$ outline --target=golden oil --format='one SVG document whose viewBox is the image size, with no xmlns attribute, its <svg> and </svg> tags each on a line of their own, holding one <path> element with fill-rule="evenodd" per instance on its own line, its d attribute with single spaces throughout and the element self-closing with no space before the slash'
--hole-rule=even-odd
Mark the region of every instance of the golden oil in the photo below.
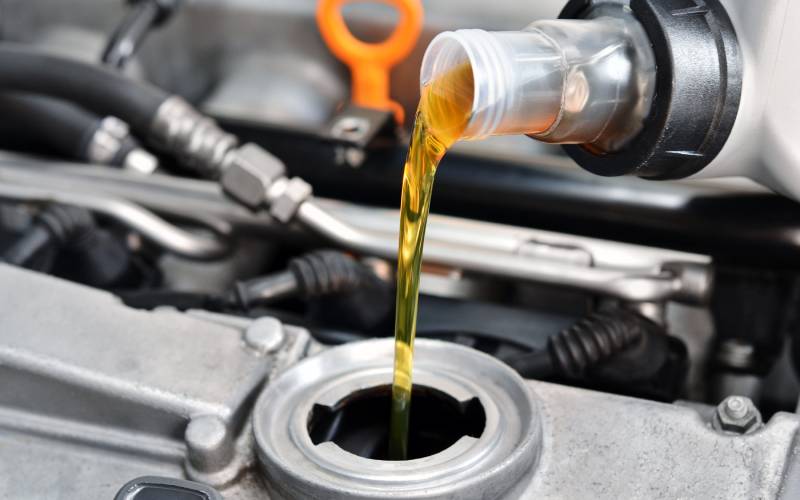
<svg viewBox="0 0 800 500">
<path fill-rule="evenodd" d="M 471 65 L 464 63 L 424 86 L 415 119 L 410 146 L 404 169 L 401 204 L 400 232 L 398 254 L 397 285 L 395 331 L 395 350 L 390 431 L 389 457 L 393 460 L 405 460 L 407 456 L 408 432 L 412 384 L 413 350 L 416 327 L 420 274 L 424 237 L 435 173 L 438 165 L 445 153 L 463 134 L 471 116 L 473 97 L 473 77 Z"/>
</svg>

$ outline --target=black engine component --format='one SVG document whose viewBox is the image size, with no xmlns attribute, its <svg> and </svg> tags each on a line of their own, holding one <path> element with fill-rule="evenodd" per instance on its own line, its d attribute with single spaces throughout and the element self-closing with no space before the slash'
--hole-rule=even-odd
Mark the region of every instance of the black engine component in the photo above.
<svg viewBox="0 0 800 500">
<path fill-rule="evenodd" d="M 548 350 L 555 369 L 564 376 L 576 378 L 584 375 L 587 369 L 600 363 L 625 350 L 650 332 L 664 333 L 656 324 L 638 314 L 621 309 L 613 312 L 599 312 L 579 321 L 569 328 L 550 338 L 548 344 Z"/>
<path fill-rule="evenodd" d="M 717 351 L 710 364 L 713 371 L 764 376 L 771 370 L 781 354 L 786 336 L 796 336 L 798 320 L 797 304 L 800 299 L 800 279 L 795 271 L 787 270 L 751 269 L 739 267 L 719 266 L 716 272 L 715 290 L 710 304 L 717 333 Z M 742 348 L 746 348 L 749 354 L 745 356 Z M 738 345 L 740 349 L 730 349 Z"/>
<path fill-rule="evenodd" d="M 286 271 L 238 283 L 236 287 L 236 295 L 243 308 L 247 309 L 259 305 L 264 305 L 290 297 L 297 297 L 306 300 L 329 295 L 350 293 L 366 287 L 372 288 L 379 284 L 379 278 L 368 268 L 347 254 L 333 250 L 318 250 L 290 260 Z"/>
<path fill-rule="evenodd" d="M 84 237 L 86 233 L 92 231 L 95 226 L 94 219 L 88 211 L 80 208 L 54 205 L 39 212 L 31 225 L 23 233 L 2 255 L 2 260 L 11 264 L 36 269 L 49 269 L 54 250 L 70 245 Z"/>
<path fill-rule="evenodd" d="M 103 125 L 104 118 L 61 100 L 21 93 L 0 93 L 0 112 L 6 121 L 3 131 L 2 144 L 36 150 L 45 149 L 69 159 L 87 163 L 98 163 L 98 159 L 91 151 L 93 138 Z M 112 154 L 103 163 L 122 167 L 129 152 L 139 147 L 138 141 L 127 133 Z"/>
<path fill-rule="evenodd" d="M 555 379 L 595 388 L 611 389 L 615 392 L 666 400 L 674 399 L 681 391 L 688 367 L 686 359 L 687 351 L 681 340 L 667 335 L 663 328 L 640 314 L 623 309 L 595 312 L 549 338 L 546 349 L 506 358 L 506 362 L 525 378 Z"/>
<path fill-rule="evenodd" d="M 368 330 L 385 321 L 392 310 L 392 286 L 377 277 L 371 269 L 348 255 L 336 250 L 319 250 L 289 260 L 288 270 L 236 284 L 235 292 L 236 299 L 243 309 L 266 306 L 280 300 L 296 297 L 308 303 L 308 316 L 311 321 L 335 327 L 352 328 L 362 331 Z"/>
<path fill-rule="evenodd" d="M 166 93 L 150 85 L 128 79 L 108 69 L 54 56 L 22 46 L 4 42 L 0 47 L 0 87 L 5 91 L 29 92 L 63 99 L 72 102 L 98 114 L 115 116 L 126 122 L 142 137 L 146 137 L 153 119 L 159 107 L 168 97 Z"/>
<path fill-rule="evenodd" d="M 222 496 L 213 488 L 205 484 L 179 479 L 151 476 L 143 476 L 126 483 L 115 496 L 114 500 L 222 500 Z"/>
<path fill-rule="evenodd" d="M 508 359 L 506 362 L 526 378 L 546 378 L 556 374 L 571 378 L 578 378 L 584 376 L 588 368 L 595 366 L 622 352 L 645 336 L 653 333 L 664 335 L 663 331 L 659 326 L 635 312 L 620 309 L 613 311 L 595 313 L 577 322 L 549 338 L 546 349 Z"/>
<path fill-rule="evenodd" d="M 140 283 L 142 276 L 141 270 L 124 244 L 113 234 L 97 225 L 90 212 L 82 208 L 60 205 L 50 205 L 38 213 L 28 228 L 2 253 L 2 260 L 11 264 L 52 273 L 63 278 L 101 288 L 114 288 L 120 286 L 130 286 Z"/>
</svg>

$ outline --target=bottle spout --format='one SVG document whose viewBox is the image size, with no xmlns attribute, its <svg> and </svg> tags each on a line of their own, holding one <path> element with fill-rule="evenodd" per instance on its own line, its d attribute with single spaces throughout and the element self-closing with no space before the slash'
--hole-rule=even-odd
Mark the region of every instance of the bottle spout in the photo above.
<svg viewBox="0 0 800 500">
<path fill-rule="evenodd" d="M 465 74 L 454 69 L 468 65 L 471 71 L 472 105 L 470 119 L 461 138 L 478 139 L 493 135 L 524 134 L 546 142 L 566 144 L 583 144 L 599 153 L 619 150 L 642 129 L 643 121 L 650 109 L 655 83 L 654 57 L 646 34 L 634 17 L 620 12 L 620 16 L 610 16 L 587 20 L 565 20 L 539 21 L 517 32 L 490 32 L 472 29 L 440 33 L 431 43 L 424 56 L 421 73 L 421 87 L 435 85 L 449 74 Z M 459 86 L 450 84 L 442 87 L 443 91 L 451 91 Z"/>
</svg>

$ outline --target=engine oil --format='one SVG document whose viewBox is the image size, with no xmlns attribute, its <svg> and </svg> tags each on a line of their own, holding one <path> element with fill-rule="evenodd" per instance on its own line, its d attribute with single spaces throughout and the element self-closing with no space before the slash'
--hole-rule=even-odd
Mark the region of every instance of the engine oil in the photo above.
<svg viewBox="0 0 800 500">
<path fill-rule="evenodd" d="M 471 66 L 465 62 L 428 83 L 422 88 L 421 97 L 416 114 L 408 156 L 405 163 L 402 190 L 398 257 L 395 332 L 395 349 L 389 447 L 389 457 L 393 460 L 405 460 L 407 456 L 408 431 L 412 384 L 413 352 L 416 329 L 420 275 L 425 230 L 431 199 L 434 178 L 438 164 L 446 152 L 462 135 L 470 119 L 473 101 L 473 75 Z"/>
</svg>

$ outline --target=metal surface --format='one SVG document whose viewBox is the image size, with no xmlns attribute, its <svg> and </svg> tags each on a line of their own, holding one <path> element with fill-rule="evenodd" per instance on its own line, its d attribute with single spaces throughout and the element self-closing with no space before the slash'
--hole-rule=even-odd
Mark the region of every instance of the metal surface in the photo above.
<svg viewBox="0 0 800 500">
<path fill-rule="evenodd" d="M 519 498 L 554 499 L 630 499 L 653 500 L 681 499 L 730 500 L 790 498 L 782 496 L 783 487 L 793 481 L 789 469 L 797 463 L 798 448 L 795 441 L 800 425 L 797 414 L 777 413 L 761 431 L 745 436 L 722 435 L 712 430 L 695 410 L 687 407 L 656 403 L 531 381 L 530 385 L 543 401 L 544 447 L 538 469 L 531 475 L 529 484 Z"/>
<path fill-rule="evenodd" d="M 125 157 L 123 165 L 123 168 L 141 175 L 149 175 L 153 173 L 158 169 L 159 165 L 158 159 L 143 148 L 135 148 L 128 153 Z"/>
<path fill-rule="evenodd" d="M 0 299 L 3 319 L 0 340 L 0 498 L 110 498 L 127 481 L 139 475 L 155 473 L 174 477 L 186 474 L 206 482 L 224 484 L 241 475 L 252 459 L 246 424 L 254 397 L 266 379 L 305 354 L 309 336 L 304 330 L 288 326 L 282 327 L 286 337 L 280 352 L 266 357 L 247 348 L 243 339 L 250 320 L 194 316 L 171 310 L 141 311 L 127 308 L 110 294 L 32 272 L 0 265 Z M 181 463 L 187 461 L 185 474 Z"/>
<path fill-rule="evenodd" d="M 185 433 L 189 464 L 198 471 L 205 472 L 216 472 L 225 467 L 233 459 L 233 446 L 226 423 L 217 416 L 206 415 L 194 418 L 188 423 Z"/>
<path fill-rule="evenodd" d="M 263 207 L 267 200 L 267 194 L 270 188 L 277 180 L 285 177 L 285 168 L 282 162 L 259 146 L 248 142 L 231 153 L 226 161 L 227 165 L 219 180 L 224 191 L 238 201 L 255 210 Z"/>
<path fill-rule="evenodd" d="M 140 311 L 127 308 L 110 294 L 5 265 L 0 265 L 2 283 L 15 285 L 1 287 L 3 309 L 2 350 L 0 356 L 6 380 L 16 382 L 15 392 L 2 394 L 2 402 L 46 413 L 180 437 L 180 422 L 194 414 L 214 415 L 231 425 L 241 424 L 240 406 L 258 387 L 271 367 L 242 346 L 242 331 L 193 319 L 176 311 Z M 38 388 L 51 387 L 54 392 L 51 400 L 29 401 L 19 379 L 26 376 L 35 381 Z M 119 402 L 103 411 L 82 407 L 80 393 L 97 401 L 120 399 L 128 403 Z M 146 414 L 150 409 L 153 414 L 137 420 L 135 414 Z M 59 387 L 70 391 L 58 394 Z"/>
<path fill-rule="evenodd" d="M 245 345 L 245 331 L 251 320 L 198 311 L 184 314 L 169 310 L 136 311 L 123 306 L 109 294 L 35 273 L 0 265 L 0 381 L 0 498 L 50 499 L 109 498 L 128 481 L 143 474 L 194 479 L 217 485 L 226 500 L 274 499 L 291 484 L 272 471 L 264 475 L 252 466 L 256 447 L 248 422 L 253 419 L 263 447 L 265 416 L 285 405 L 287 421 L 303 413 L 292 401 L 334 404 L 354 389 L 390 380 L 391 339 L 355 344 L 333 351 L 324 351 L 275 379 L 275 375 L 310 351 L 306 332 L 284 324 L 285 342 L 272 354 L 261 356 Z M 448 485 L 449 475 L 440 476 L 441 487 L 460 492 L 447 498 L 627 499 L 792 499 L 797 491 L 799 416 L 779 412 L 761 429 L 742 436 L 713 431 L 706 418 L 691 407 L 663 404 L 532 381 L 523 384 L 496 361 L 463 347 L 419 340 L 418 382 L 442 389 L 458 400 L 477 394 L 486 409 L 487 429 L 481 438 L 466 438 L 428 460 L 396 463 L 349 458 L 329 442 L 307 452 L 345 467 L 359 465 L 356 487 L 337 497 L 326 494 L 317 498 L 357 498 L 366 489 L 372 497 L 410 498 L 407 492 L 376 487 L 375 480 L 400 481 L 400 488 L 429 480 L 433 472 L 398 476 L 397 471 L 428 465 L 447 471 L 447 456 L 456 461 L 486 444 L 491 435 L 521 438 L 524 427 L 536 433 L 537 460 L 518 470 L 509 470 L 516 458 L 497 466 L 510 475 L 498 487 L 497 476 L 479 474 L 481 463 L 467 464 L 452 477 L 469 476 L 466 482 Z M 287 392 L 273 399 L 287 384 L 302 388 L 308 382 L 316 391 Z M 255 414 L 251 414 L 255 394 L 265 379 L 267 384 Z M 305 437 L 295 432 L 292 438 L 285 433 L 269 444 Z M 305 477 L 315 482 L 320 464 L 312 466 Z M 495 443 L 498 459 L 508 443 Z M 525 448 L 512 448 L 511 453 L 525 456 Z M 285 454 L 283 460 L 301 459 L 296 455 Z M 507 419 L 509 425 L 499 426 L 498 418 Z M 441 490 L 428 490 L 432 499 Z M 473 480 L 475 487 L 462 489 Z"/>
<path fill-rule="evenodd" d="M 377 499 L 383 498 L 434 499 L 471 499 L 500 498 L 507 494 L 537 462 L 542 440 L 537 398 L 511 369 L 494 358 L 470 349 L 442 342 L 421 339 L 416 342 L 415 383 L 447 393 L 463 404 L 477 396 L 486 414 L 485 428 L 479 438 L 464 436 L 449 448 L 437 454 L 404 462 L 382 462 L 359 457 L 343 450 L 331 441 L 313 445 L 307 429 L 310 415 L 315 404 L 334 408 L 355 392 L 390 384 L 394 344 L 391 338 L 351 344 L 335 348 L 302 362 L 283 374 L 261 395 L 254 411 L 253 425 L 260 460 L 269 479 L 268 488 L 276 498 Z M 481 377 L 471 376 L 476 371 Z"/>
<path fill-rule="evenodd" d="M 291 127 L 306 128 L 312 130 L 321 128 L 335 112 L 338 106 L 348 98 L 347 83 L 336 66 L 338 62 L 322 59 L 297 56 L 292 47 L 284 51 L 264 51 L 264 47 L 255 46 L 224 62 L 223 78 L 203 102 L 203 111 L 218 117 L 246 119 L 270 123 L 286 124 Z"/>
<path fill-rule="evenodd" d="M 134 230 L 168 251 L 185 257 L 197 259 L 215 259 L 228 253 L 228 245 L 217 237 L 208 237 L 184 230 L 168 222 L 146 209 L 136 204 L 120 199 L 102 196 L 83 191 L 51 189 L 29 185 L 23 185 L 0 182 L 0 198 L 7 200 L 40 203 L 55 203 L 78 206 L 108 216 Z"/>
<path fill-rule="evenodd" d="M 282 223 L 288 223 L 302 210 L 302 206 L 311 198 L 312 192 L 312 188 L 310 184 L 297 177 L 280 179 L 271 186 L 268 194 L 270 215 Z"/>
<path fill-rule="evenodd" d="M 539 260 L 509 253 L 503 253 L 480 247 L 471 243 L 479 240 L 473 235 L 470 243 L 463 242 L 459 245 L 438 242 L 428 235 L 424 251 L 424 258 L 426 262 L 450 266 L 477 273 L 573 288 L 615 297 L 634 302 L 673 300 L 703 303 L 710 287 L 710 277 L 707 270 L 701 265 L 687 264 L 683 265 L 673 264 L 670 269 L 635 268 L 622 270 L 575 266 L 553 261 Z M 396 258 L 396 243 L 393 239 L 363 231 L 330 213 L 312 200 L 302 204 L 298 211 L 298 220 L 339 245 L 368 254 L 391 258 Z M 700 280 L 684 279 L 683 270 Z"/>
<path fill-rule="evenodd" d="M 574 288 L 637 302 L 672 300 L 702 304 L 710 290 L 710 258 L 699 255 L 496 224 L 432 215 L 428 227 L 424 257 L 426 261 L 484 274 Z M 42 163 L 12 155 L 5 155 L 0 160 L 0 179 L 10 183 L 52 187 L 54 194 L 68 186 L 70 191 L 62 196 L 81 198 L 75 192 L 75 184 L 89 192 L 119 196 L 152 209 L 196 219 L 204 214 L 218 226 L 226 226 L 230 222 L 250 229 L 282 231 L 266 213 L 254 214 L 225 199 L 216 184 L 154 176 L 145 179 L 123 173 Z M 332 243 L 367 254 L 396 259 L 398 212 L 315 199 L 300 206 L 296 218 Z M 544 259 L 540 250 L 532 255 L 526 250 L 532 242 L 553 248 Z M 575 261 L 575 249 L 581 249 L 590 254 L 592 267 Z"/>
<path fill-rule="evenodd" d="M 285 340 L 285 335 L 282 324 L 279 320 L 269 317 L 255 319 L 246 329 L 244 339 L 247 345 L 258 353 L 263 355 L 278 350 Z"/>
</svg>

